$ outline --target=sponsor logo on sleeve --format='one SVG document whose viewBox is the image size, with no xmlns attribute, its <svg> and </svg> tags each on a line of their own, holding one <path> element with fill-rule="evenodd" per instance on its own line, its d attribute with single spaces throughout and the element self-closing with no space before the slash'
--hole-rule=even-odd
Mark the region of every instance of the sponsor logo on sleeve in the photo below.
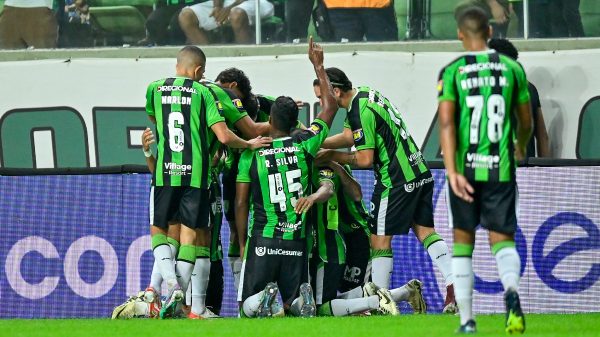
<svg viewBox="0 0 600 337">
<path fill-rule="evenodd" d="M 312 123 L 314 124 L 311 124 L 310 130 L 315 134 L 319 134 L 320 133 L 322 129 L 320 125 L 316 123 Z"/>
<path fill-rule="evenodd" d="M 319 171 L 321 172 L 320 173 L 321 177 L 331 179 L 334 177 L 334 174 L 332 170 L 328 169 L 323 169 Z"/>
<path fill-rule="evenodd" d="M 437 86 L 437 90 L 439 94 L 440 92 L 440 95 L 443 91 L 443 80 L 439 80 Z"/>
<path fill-rule="evenodd" d="M 355 142 L 360 140 L 363 139 L 364 135 L 362 127 L 361 129 L 353 130 L 353 138 Z"/>
<path fill-rule="evenodd" d="M 232 101 L 236 107 L 236 108 L 241 109 L 243 109 L 243 105 L 240 99 L 233 99 Z"/>
</svg>

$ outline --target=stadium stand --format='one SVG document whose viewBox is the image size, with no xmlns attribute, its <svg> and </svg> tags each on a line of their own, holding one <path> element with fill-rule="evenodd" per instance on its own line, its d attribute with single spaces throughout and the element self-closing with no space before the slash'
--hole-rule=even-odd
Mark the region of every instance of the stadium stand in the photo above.
<svg viewBox="0 0 600 337">
<path fill-rule="evenodd" d="M 90 2 L 90 14 L 94 28 L 94 45 L 102 45 L 106 46 L 112 42 L 123 43 L 132 43 L 144 37 L 145 35 L 145 22 L 146 18 L 136 6 L 141 6 L 152 7 L 156 0 L 94 0 Z"/>
</svg>

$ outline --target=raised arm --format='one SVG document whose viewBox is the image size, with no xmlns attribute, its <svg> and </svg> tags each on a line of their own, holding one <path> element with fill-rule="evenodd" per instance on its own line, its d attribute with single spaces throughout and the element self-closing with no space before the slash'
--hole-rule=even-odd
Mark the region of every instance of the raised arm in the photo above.
<svg viewBox="0 0 600 337">
<path fill-rule="evenodd" d="M 309 58 L 314 67 L 315 72 L 320 84 L 320 88 L 322 100 L 322 111 L 315 117 L 323 120 L 330 128 L 334 119 L 338 109 L 338 105 L 334 96 L 332 87 L 329 80 L 324 67 L 323 62 L 324 59 L 322 47 L 318 44 L 313 42 L 313 39 L 311 35 L 309 43 Z"/>
<path fill-rule="evenodd" d="M 362 192 L 360 184 L 345 170 L 343 166 L 342 166 L 336 162 L 330 162 L 329 166 L 340 178 L 341 187 L 343 192 L 344 193 L 352 198 L 353 201 L 358 202 L 362 200 Z"/>
</svg>

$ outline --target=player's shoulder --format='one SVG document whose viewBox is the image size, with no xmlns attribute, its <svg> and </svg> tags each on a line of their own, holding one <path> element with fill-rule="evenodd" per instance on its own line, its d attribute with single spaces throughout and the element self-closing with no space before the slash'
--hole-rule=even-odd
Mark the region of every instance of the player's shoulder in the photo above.
<svg viewBox="0 0 600 337">
<path fill-rule="evenodd" d="M 148 86 L 148 87 L 157 88 L 157 87 L 165 85 L 171 78 L 162 78 L 151 82 Z"/>
<path fill-rule="evenodd" d="M 457 65 L 464 62 L 465 54 L 458 56 L 441 68 L 438 78 L 441 79 L 446 71 L 449 69 L 457 68 L 456 67 Z"/>
</svg>

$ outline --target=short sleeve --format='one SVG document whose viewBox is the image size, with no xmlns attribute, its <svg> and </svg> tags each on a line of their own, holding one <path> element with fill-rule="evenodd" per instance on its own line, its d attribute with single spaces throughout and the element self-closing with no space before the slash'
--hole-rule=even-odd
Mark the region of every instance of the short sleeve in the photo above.
<svg viewBox="0 0 600 337">
<path fill-rule="evenodd" d="M 239 161 L 238 168 L 238 173 L 237 177 L 236 182 L 241 183 L 251 183 L 250 176 L 250 168 L 254 155 L 254 151 L 247 149 L 242 154 Z"/>
<path fill-rule="evenodd" d="M 154 83 L 153 83 L 148 86 L 146 94 L 146 111 L 149 116 L 155 116 L 154 101 L 154 87 L 155 89 Z"/>
<path fill-rule="evenodd" d="M 360 128 L 352 130 L 353 134 L 354 144 L 357 151 L 367 149 L 375 149 L 375 141 L 376 137 L 375 126 L 376 125 L 374 113 L 371 109 L 367 108 L 363 108 L 359 113 L 360 124 Z"/>
<path fill-rule="evenodd" d="M 455 77 L 455 67 L 448 66 L 444 68 L 440 73 L 437 84 L 438 98 L 438 102 L 447 101 L 457 101 L 456 95 L 457 97 L 456 86 L 454 85 Z"/>
<path fill-rule="evenodd" d="M 224 122 L 225 120 L 221 115 L 216 104 L 212 95 L 209 90 L 202 90 L 202 96 L 206 103 L 205 105 L 206 109 L 206 121 L 209 128 L 215 124 L 219 122 Z"/>
<path fill-rule="evenodd" d="M 329 128 L 327 124 L 322 120 L 317 118 L 313 121 L 308 129 L 303 131 L 298 134 L 297 139 L 303 149 L 307 152 L 314 157 L 317 153 L 321 147 L 327 136 L 329 132 Z"/>
<path fill-rule="evenodd" d="M 232 126 L 236 123 L 243 118 L 248 115 L 240 99 L 231 92 L 220 87 L 217 96 L 225 119 L 228 125 Z"/>
<path fill-rule="evenodd" d="M 319 171 L 318 182 L 319 184 L 326 181 L 329 182 L 334 183 L 333 178 L 334 180 L 334 173 L 332 169 L 328 168 L 320 168 Z"/>
<path fill-rule="evenodd" d="M 515 80 L 517 87 L 517 103 L 522 104 L 530 101 L 529 89 L 528 88 L 528 82 L 524 71 L 520 64 L 517 64 L 514 68 Z"/>
</svg>

